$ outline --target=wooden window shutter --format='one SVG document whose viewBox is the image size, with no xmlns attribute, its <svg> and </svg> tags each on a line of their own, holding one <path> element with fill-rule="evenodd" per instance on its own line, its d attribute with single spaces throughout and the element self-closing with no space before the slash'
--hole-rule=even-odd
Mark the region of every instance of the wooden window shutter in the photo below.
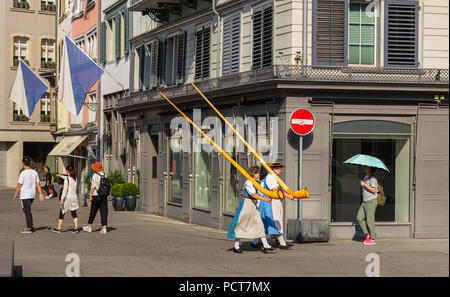
<svg viewBox="0 0 450 297">
<path fill-rule="evenodd" d="M 142 48 L 145 53 L 144 56 L 144 86 L 146 89 L 150 89 L 151 81 L 150 83 L 151 71 L 151 50 L 150 45 L 144 45 Z"/>
<path fill-rule="evenodd" d="M 185 71 L 186 49 L 186 32 L 184 32 L 176 36 L 176 84 L 179 84 L 184 82 L 185 78 Z"/>
<path fill-rule="evenodd" d="M 106 22 L 103 22 L 101 23 L 100 38 L 101 43 L 100 48 L 100 60 L 102 64 L 105 64 L 106 62 Z"/>
<path fill-rule="evenodd" d="M 196 47 L 195 56 L 196 54 L 195 63 L 195 79 L 208 78 L 210 74 L 210 38 L 211 32 L 210 25 L 206 25 L 200 30 L 196 32 Z"/>
<path fill-rule="evenodd" d="M 270 6 L 254 12 L 253 17 L 253 51 L 252 68 L 256 69 L 272 65 L 273 55 L 273 10 L 272 6 Z"/>
<path fill-rule="evenodd" d="M 240 56 L 240 14 L 229 19 L 225 20 L 223 27 L 223 43 L 222 66 L 222 75 L 227 75 L 237 73 L 239 72 Z"/>
<path fill-rule="evenodd" d="M 347 38 L 348 32 L 348 0 L 314 0 L 313 15 L 313 64 L 320 65 L 324 65 L 343 66 L 347 65 L 348 56 L 347 52 L 348 46 L 348 42 Z"/>
<path fill-rule="evenodd" d="M 129 54 L 130 46 L 129 40 L 130 36 L 130 13 L 128 7 L 124 12 L 124 54 L 127 55 Z"/>
<path fill-rule="evenodd" d="M 151 48 L 150 46 L 151 52 L 151 67 L 150 84 L 150 88 L 156 88 L 158 85 L 158 54 L 159 44 L 158 40 L 156 40 L 151 43 Z"/>
<path fill-rule="evenodd" d="M 158 44 L 158 65 L 157 69 L 158 73 L 158 85 L 161 87 L 165 85 L 165 59 L 166 55 L 165 54 L 166 50 L 165 49 L 166 47 L 165 40 L 160 40 Z"/>
<path fill-rule="evenodd" d="M 121 55 L 121 18 L 120 14 L 119 14 L 115 16 L 115 55 L 116 59 L 120 59 Z"/>
<path fill-rule="evenodd" d="M 414 68 L 418 67 L 418 8 L 419 10 L 418 2 L 412 1 L 385 1 L 385 32 L 384 41 L 385 39 L 384 64 L 385 67 L 410 67 Z"/>
<path fill-rule="evenodd" d="M 139 90 L 141 90 L 143 89 L 144 81 L 144 57 L 145 53 L 144 48 L 142 45 L 139 49 L 138 47 L 139 63 Z"/>
</svg>

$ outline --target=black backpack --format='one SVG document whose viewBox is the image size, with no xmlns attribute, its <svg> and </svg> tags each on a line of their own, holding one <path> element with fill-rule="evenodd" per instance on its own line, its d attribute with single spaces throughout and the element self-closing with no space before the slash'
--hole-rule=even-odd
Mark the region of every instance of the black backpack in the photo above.
<svg viewBox="0 0 450 297">
<path fill-rule="evenodd" d="M 107 196 L 110 194 L 110 190 L 111 186 L 109 179 L 104 175 L 103 176 L 97 173 L 100 177 L 100 182 L 99 186 L 97 190 L 98 195 L 103 196 Z"/>
</svg>

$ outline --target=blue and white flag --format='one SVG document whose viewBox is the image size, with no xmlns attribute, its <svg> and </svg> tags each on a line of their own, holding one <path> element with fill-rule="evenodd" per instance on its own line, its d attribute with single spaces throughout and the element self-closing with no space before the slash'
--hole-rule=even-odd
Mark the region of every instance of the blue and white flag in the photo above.
<svg viewBox="0 0 450 297">
<path fill-rule="evenodd" d="M 85 101 L 88 92 L 100 78 L 104 71 L 87 55 L 66 35 L 63 51 L 63 55 L 61 63 L 60 75 L 58 85 L 58 98 L 67 109 L 71 113 L 76 116 L 79 114 Z"/>
<path fill-rule="evenodd" d="M 29 119 L 32 114 L 36 104 L 46 92 L 48 88 L 47 84 L 37 75 L 19 58 L 19 64 L 17 69 L 17 73 L 10 92 L 9 99 L 15 102 L 18 106 Z"/>
</svg>

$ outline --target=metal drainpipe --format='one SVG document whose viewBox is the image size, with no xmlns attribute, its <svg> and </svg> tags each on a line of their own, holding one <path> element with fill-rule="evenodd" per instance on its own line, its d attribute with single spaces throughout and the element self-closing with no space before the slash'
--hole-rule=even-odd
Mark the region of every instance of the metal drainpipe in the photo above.
<svg viewBox="0 0 450 297">
<path fill-rule="evenodd" d="M 220 71 L 219 73 L 220 61 L 220 53 L 221 35 L 220 37 L 221 31 L 221 17 L 219 13 L 217 11 L 215 5 L 216 7 L 216 1 L 218 0 L 213 0 L 212 3 L 212 8 L 213 12 L 217 15 L 218 19 L 217 24 L 218 28 L 217 29 L 217 53 L 216 72 L 216 76 L 218 80 Z"/>
<path fill-rule="evenodd" d="M 307 36 L 308 16 L 308 1 L 310 0 L 303 0 L 303 21 L 302 44 L 302 65 L 305 66 L 307 65 Z"/>
</svg>

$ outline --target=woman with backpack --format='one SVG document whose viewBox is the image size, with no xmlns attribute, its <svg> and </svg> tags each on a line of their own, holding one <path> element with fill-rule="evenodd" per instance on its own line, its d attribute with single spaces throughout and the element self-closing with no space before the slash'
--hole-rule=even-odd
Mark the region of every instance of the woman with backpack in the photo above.
<svg viewBox="0 0 450 297">
<path fill-rule="evenodd" d="M 364 178 L 360 182 L 362 189 L 362 195 L 363 201 L 361 205 L 357 214 L 357 220 L 362 230 L 366 237 L 363 243 L 366 245 L 375 245 L 375 235 L 376 237 L 375 228 L 375 212 L 378 204 L 377 197 L 378 182 L 375 176 L 374 177 L 375 168 L 366 166 L 363 166 Z"/>
<path fill-rule="evenodd" d="M 61 175 L 57 174 L 56 176 L 64 180 L 62 194 L 60 198 L 60 207 L 59 218 L 57 228 L 52 228 L 52 231 L 56 233 L 62 233 L 61 228 L 64 220 L 64 216 L 66 212 L 70 211 L 74 222 L 74 227 L 72 233 L 78 233 L 78 217 L 76 212 L 79 207 L 78 203 L 77 186 L 77 182 L 76 173 L 72 165 L 69 165 L 66 169 L 66 175 Z"/>
<path fill-rule="evenodd" d="M 101 221 L 102 228 L 100 232 L 101 234 L 107 233 L 107 226 L 108 206 L 107 197 L 109 193 L 109 183 L 103 168 L 101 162 L 96 162 L 90 166 L 94 171 L 91 181 L 91 186 L 90 190 L 89 199 L 91 202 L 91 206 L 89 218 L 88 222 L 88 226 L 83 226 L 83 231 L 88 232 L 92 232 L 92 225 L 94 221 L 96 215 L 98 211 L 100 211 Z M 107 193 L 105 193 L 105 187 L 106 189 Z"/>
</svg>

